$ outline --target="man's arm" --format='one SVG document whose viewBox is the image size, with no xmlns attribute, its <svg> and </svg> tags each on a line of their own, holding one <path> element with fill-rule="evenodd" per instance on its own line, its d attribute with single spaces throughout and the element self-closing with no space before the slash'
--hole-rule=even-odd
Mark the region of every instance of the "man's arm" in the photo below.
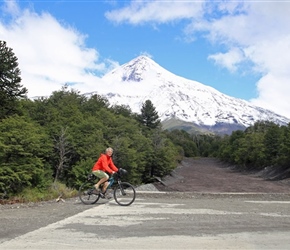
<svg viewBox="0 0 290 250">
<path fill-rule="evenodd" d="M 112 160 L 112 158 L 109 163 L 109 166 L 112 172 L 117 172 L 118 170 L 118 169 L 114 164 Z"/>
</svg>

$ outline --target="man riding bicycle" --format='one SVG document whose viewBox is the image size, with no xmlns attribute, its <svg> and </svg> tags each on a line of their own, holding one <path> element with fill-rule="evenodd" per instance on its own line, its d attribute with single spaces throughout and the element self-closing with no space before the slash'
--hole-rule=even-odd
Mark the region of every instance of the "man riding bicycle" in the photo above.
<svg viewBox="0 0 290 250">
<path fill-rule="evenodd" d="M 101 198 L 105 198 L 105 194 L 109 183 L 108 181 L 109 177 L 108 173 L 112 175 L 113 174 L 118 171 L 118 169 L 114 164 L 112 159 L 113 149 L 109 147 L 109 148 L 106 149 L 105 154 L 102 153 L 97 161 L 94 165 L 92 169 L 92 173 L 100 179 L 95 185 L 95 189 L 99 192 L 101 191 Z M 103 184 L 102 189 L 103 190 L 100 190 L 100 185 Z"/>
</svg>

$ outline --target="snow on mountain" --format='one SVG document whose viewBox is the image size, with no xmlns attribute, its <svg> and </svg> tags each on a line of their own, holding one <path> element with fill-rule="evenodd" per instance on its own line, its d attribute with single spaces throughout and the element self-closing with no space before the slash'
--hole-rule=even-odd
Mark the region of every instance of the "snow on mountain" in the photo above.
<svg viewBox="0 0 290 250">
<path fill-rule="evenodd" d="M 290 119 L 286 118 L 268 110 L 255 106 L 244 100 L 231 97 L 224 94 L 211 87 L 207 86 L 196 81 L 186 79 L 176 75 L 166 70 L 151 59 L 145 56 L 140 56 L 127 63 L 118 67 L 104 76 L 102 80 L 111 87 L 112 92 L 103 94 L 111 104 L 128 105 L 133 112 L 140 113 L 142 105 L 146 100 L 151 100 L 158 113 L 162 122 L 172 118 L 186 122 L 190 122 L 200 126 L 214 126 L 220 124 L 230 124 L 241 125 L 247 127 L 259 120 L 267 120 L 272 121 L 278 124 L 285 125 L 289 123 Z"/>
</svg>

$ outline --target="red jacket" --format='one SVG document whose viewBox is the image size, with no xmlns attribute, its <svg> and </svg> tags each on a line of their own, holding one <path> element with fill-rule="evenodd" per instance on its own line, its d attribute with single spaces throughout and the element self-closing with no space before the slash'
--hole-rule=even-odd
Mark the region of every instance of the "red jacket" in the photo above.
<svg viewBox="0 0 290 250">
<path fill-rule="evenodd" d="M 111 174 L 118 171 L 118 169 L 114 164 L 111 157 L 105 154 L 101 154 L 100 158 L 98 160 L 95 164 L 92 169 L 92 171 L 100 170 L 108 173 Z"/>
</svg>

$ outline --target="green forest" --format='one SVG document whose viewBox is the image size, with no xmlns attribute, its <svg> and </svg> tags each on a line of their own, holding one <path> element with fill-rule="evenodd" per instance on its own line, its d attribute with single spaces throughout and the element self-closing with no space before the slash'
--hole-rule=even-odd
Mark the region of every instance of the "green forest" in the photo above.
<svg viewBox="0 0 290 250">
<path fill-rule="evenodd" d="M 18 60 L 12 49 L 4 41 L 0 41 L 0 198 L 13 198 L 24 201 L 51 199 L 62 193 L 75 195 L 76 191 L 84 180 L 101 153 L 108 147 L 114 148 L 113 160 L 117 167 L 125 168 L 128 172 L 126 180 L 135 185 L 154 182 L 154 176 L 163 177 L 175 169 L 184 157 L 214 157 L 243 171 L 259 171 L 265 169 L 269 171 L 267 178 L 273 180 L 290 178 L 290 125 L 282 126 L 266 121 L 259 121 L 243 131 L 239 130 L 225 136 L 208 134 L 190 134 L 182 130 L 163 130 L 157 111 L 149 99 L 144 102 L 139 113 L 133 113 L 128 106 L 110 105 L 109 101 L 100 95 L 85 96 L 65 85 L 60 90 L 53 92 L 50 96 L 32 100 L 27 97 L 28 90 L 21 85 L 21 71 L 18 65 Z"/>
</svg>

